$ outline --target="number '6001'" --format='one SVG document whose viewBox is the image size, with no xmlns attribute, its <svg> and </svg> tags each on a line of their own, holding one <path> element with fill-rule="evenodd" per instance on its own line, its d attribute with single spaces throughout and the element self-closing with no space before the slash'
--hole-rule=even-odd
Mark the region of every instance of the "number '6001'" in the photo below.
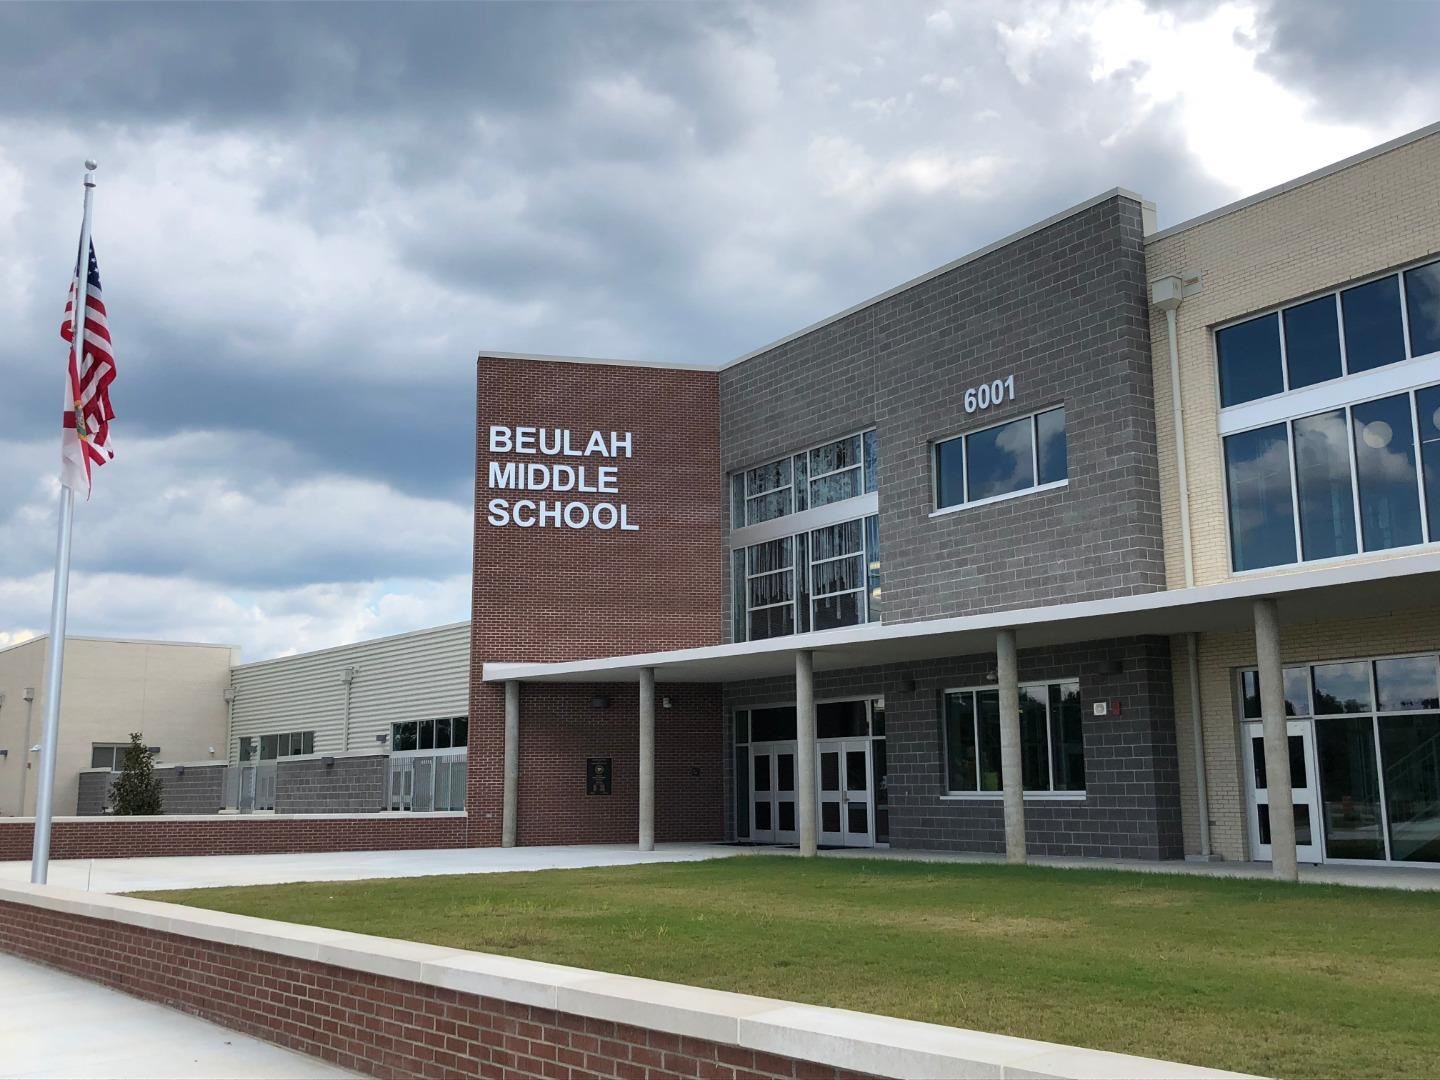
<svg viewBox="0 0 1440 1080">
<path fill-rule="evenodd" d="M 965 390 L 963 399 L 965 412 L 969 414 L 987 409 L 1008 400 L 1012 402 L 1015 398 L 1015 379 L 1013 374 L 1003 379 L 998 379 Z"/>
</svg>

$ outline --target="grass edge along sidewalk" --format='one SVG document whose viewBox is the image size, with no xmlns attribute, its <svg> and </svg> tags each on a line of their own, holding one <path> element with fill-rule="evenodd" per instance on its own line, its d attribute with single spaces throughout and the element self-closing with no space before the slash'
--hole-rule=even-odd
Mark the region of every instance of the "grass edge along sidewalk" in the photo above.
<svg viewBox="0 0 1440 1080">
<path fill-rule="evenodd" d="M 697 863 L 146 893 L 151 898 L 250 915 L 455 947 L 1232 1070 L 1279 1076 L 1423 1076 L 1440 1060 L 1440 994 L 1434 974 L 1440 967 L 1440 894 L 1122 872 L 757 856 Z"/>
</svg>

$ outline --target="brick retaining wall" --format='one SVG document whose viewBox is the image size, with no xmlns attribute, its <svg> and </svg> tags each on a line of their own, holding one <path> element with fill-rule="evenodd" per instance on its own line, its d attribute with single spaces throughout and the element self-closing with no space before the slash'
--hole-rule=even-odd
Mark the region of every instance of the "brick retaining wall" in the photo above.
<svg viewBox="0 0 1440 1080">
<path fill-rule="evenodd" d="M 51 857 L 55 859 L 172 856 L 449 848 L 465 846 L 466 817 L 460 812 L 437 814 L 374 814 L 350 816 L 305 815 L 294 817 L 274 815 L 55 818 L 52 827 Z M 0 820 L 0 861 L 30 859 L 33 842 L 33 819 Z"/>
</svg>

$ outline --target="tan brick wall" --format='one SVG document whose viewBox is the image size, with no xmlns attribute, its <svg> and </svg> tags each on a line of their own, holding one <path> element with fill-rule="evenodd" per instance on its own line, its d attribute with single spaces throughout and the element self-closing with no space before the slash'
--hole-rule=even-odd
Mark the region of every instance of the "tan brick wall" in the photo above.
<svg viewBox="0 0 1440 1080">
<path fill-rule="evenodd" d="M 1147 274 L 1150 281 L 1171 274 L 1200 273 L 1202 291 L 1186 298 L 1177 312 L 1180 367 L 1196 584 L 1214 583 L 1230 576 L 1218 417 L 1218 395 L 1212 326 L 1440 253 L 1440 133 L 1435 133 L 1287 192 L 1147 244 Z M 1168 585 L 1183 586 L 1184 578 L 1167 331 L 1164 313 L 1152 312 L 1151 336 Z"/>
<path fill-rule="evenodd" d="M 1206 768 L 1213 852 L 1228 860 L 1249 859 L 1245 790 L 1240 765 L 1235 670 L 1256 664 L 1253 631 L 1200 634 L 1199 661 Z M 1440 610 L 1430 607 L 1390 616 L 1281 626 L 1282 660 L 1286 665 L 1440 649 Z M 1179 635 L 1172 640 L 1184 840 L 1187 855 L 1199 852 L 1199 822 L 1194 776 L 1194 745 L 1185 639 Z"/>
</svg>

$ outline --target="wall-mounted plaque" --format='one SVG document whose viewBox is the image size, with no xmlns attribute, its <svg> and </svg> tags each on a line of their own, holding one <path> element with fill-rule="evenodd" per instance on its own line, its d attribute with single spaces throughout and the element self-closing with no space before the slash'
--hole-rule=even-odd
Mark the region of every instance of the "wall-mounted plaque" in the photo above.
<svg viewBox="0 0 1440 1080">
<path fill-rule="evenodd" d="M 587 794 L 592 795 L 610 795 L 612 782 L 612 758 L 587 758 L 586 780 Z"/>
</svg>

